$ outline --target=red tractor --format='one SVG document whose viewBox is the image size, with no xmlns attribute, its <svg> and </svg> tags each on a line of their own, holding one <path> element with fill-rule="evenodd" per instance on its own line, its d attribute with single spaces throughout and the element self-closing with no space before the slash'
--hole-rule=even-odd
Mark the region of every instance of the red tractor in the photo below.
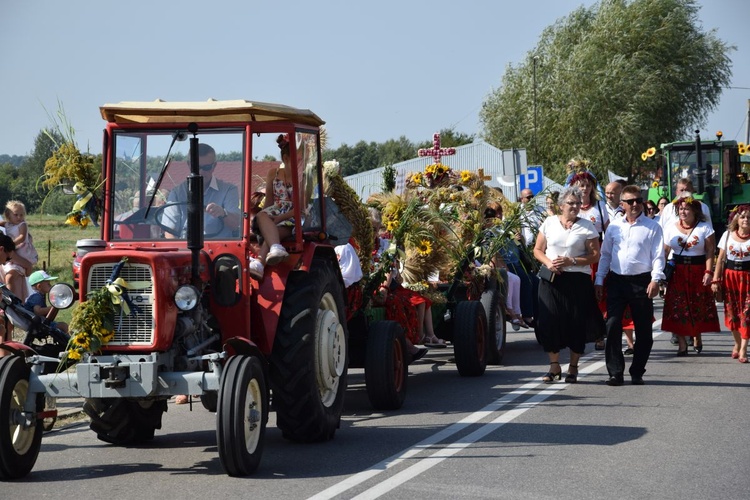
<svg viewBox="0 0 750 500">
<path fill-rule="evenodd" d="M 272 393 L 279 428 L 287 439 L 304 442 L 331 440 L 340 422 L 347 376 L 348 337 L 344 288 L 333 245 L 343 236 L 327 233 L 322 177 L 321 119 L 309 110 L 249 101 L 157 102 L 124 102 L 100 107 L 106 126 L 103 145 L 104 181 L 102 241 L 81 256 L 79 291 L 83 301 L 97 291 L 119 285 L 118 300 L 127 304 L 114 319 L 114 336 L 100 348 L 87 353 L 64 373 L 45 373 L 44 365 L 59 360 L 38 354 L 25 344 L 9 342 L 1 346 L 14 354 L 0 360 L 0 479 L 22 478 L 32 470 L 41 446 L 44 396 L 85 398 L 84 408 L 99 439 L 119 445 L 149 441 L 160 427 L 170 396 L 199 394 L 202 405 L 217 414 L 217 443 L 221 462 L 228 475 L 247 476 L 259 466 Z M 258 194 L 269 170 L 280 167 L 279 136 L 290 144 L 287 170 L 293 194 L 293 236 L 281 242 L 289 256 L 276 265 L 266 266 L 259 280 L 251 276 L 250 261 L 257 256 L 262 242 L 253 230 Z M 201 166 L 201 154 L 208 144 L 216 160 Z"/>
</svg>

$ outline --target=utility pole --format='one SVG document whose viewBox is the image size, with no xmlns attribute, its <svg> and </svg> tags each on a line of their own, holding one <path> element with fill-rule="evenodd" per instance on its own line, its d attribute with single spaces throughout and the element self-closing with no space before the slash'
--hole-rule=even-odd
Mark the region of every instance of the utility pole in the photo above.
<svg viewBox="0 0 750 500">
<path fill-rule="evenodd" d="M 538 56 L 534 56 L 533 59 L 533 127 L 533 142 L 534 162 L 537 163 L 539 162 L 538 158 L 537 139 L 537 91 L 536 76 L 536 72 L 538 61 Z M 749 103 L 750 106 L 750 100 Z"/>
</svg>

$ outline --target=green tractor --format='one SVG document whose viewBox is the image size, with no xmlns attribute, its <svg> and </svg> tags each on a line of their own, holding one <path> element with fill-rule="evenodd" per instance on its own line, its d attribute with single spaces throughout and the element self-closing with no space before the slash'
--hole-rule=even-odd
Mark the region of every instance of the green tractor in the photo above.
<svg viewBox="0 0 750 500">
<path fill-rule="evenodd" d="M 723 140 L 721 131 L 717 133 L 715 140 L 702 141 L 697 129 L 694 141 L 682 141 L 660 144 L 661 154 L 656 156 L 659 185 L 649 188 L 648 198 L 656 203 L 660 197 L 666 197 L 671 200 L 675 198 L 675 190 L 678 179 L 689 178 L 692 182 L 695 191 L 693 196 L 709 206 L 714 227 L 718 234 L 722 233 L 726 226 L 728 213 L 734 206 L 745 203 L 750 203 L 750 156 L 741 154 L 747 153 L 745 144 L 730 140 Z"/>
</svg>

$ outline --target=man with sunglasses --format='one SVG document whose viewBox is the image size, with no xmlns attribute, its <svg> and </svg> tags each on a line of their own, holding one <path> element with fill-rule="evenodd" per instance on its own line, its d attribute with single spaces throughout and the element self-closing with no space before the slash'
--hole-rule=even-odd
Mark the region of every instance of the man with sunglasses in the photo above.
<svg viewBox="0 0 750 500">
<path fill-rule="evenodd" d="M 625 364 L 621 347 L 623 330 L 622 319 L 626 306 L 630 307 L 635 332 L 634 355 L 629 371 L 633 385 L 643 385 L 643 376 L 653 343 L 653 298 L 659 294 L 659 282 L 664 279 L 663 269 L 665 265 L 662 230 L 659 224 L 643 214 L 643 199 L 639 187 L 631 185 L 623 188 L 620 201 L 625 216 L 613 219 L 608 227 L 601 246 L 601 256 L 595 282 L 595 289 L 598 301 L 603 297 L 603 285 L 606 276 L 607 296 L 607 319 L 606 324 L 607 338 L 605 356 L 609 377 L 606 383 L 611 386 L 623 385 Z"/>
<path fill-rule="evenodd" d="M 200 172 L 203 177 L 205 211 L 204 222 L 204 233 L 209 235 L 213 238 L 228 238 L 234 236 L 239 227 L 240 218 L 239 207 L 239 196 L 237 187 L 214 176 L 214 171 L 217 162 L 215 150 L 207 144 L 200 143 L 198 149 Z M 174 233 L 165 232 L 165 238 L 185 238 L 187 229 L 187 206 L 188 196 L 187 181 L 171 190 L 166 204 L 178 203 L 165 209 L 161 222 L 166 226 L 174 229 Z"/>
</svg>

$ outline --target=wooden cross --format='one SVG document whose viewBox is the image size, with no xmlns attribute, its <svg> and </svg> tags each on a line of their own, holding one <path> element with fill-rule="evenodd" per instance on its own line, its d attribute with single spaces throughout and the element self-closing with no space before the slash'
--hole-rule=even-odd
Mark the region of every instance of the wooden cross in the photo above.
<svg viewBox="0 0 750 500">
<path fill-rule="evenodd" d="M 421 157 L 428 156 L 432 156 L 436 164 L 440 164 L 441 157 L 444 156 L 455 155 L 455 148 L 440 148 L 440 134 L 436 132 L 433 136 L 433 148 L 427 149 L 420 148 L 418 151 L 418 156 Z"/>
<path fill-rule="evenodd" d="M 483 168 L 479 168 L 478 171 L 478 176 L 480 180 L 484 181 L 488 180 L 492 180 L 492 176 L 485 176 L 484 174 L 484 170 Z"/>
</svg>

